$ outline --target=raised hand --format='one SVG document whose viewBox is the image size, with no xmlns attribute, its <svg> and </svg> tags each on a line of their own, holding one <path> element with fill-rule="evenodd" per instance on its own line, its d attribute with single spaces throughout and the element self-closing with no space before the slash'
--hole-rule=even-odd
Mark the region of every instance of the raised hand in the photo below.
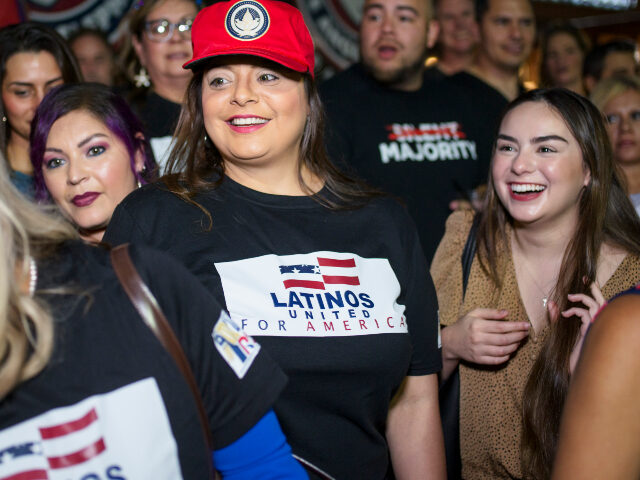
<svg viewBox="0 0 640 480">
<path fill-rule="evenodd" d="M 574 370 L 579 357 L 585 335 L 590 325 L 597 313 L 606 302 L 598 285 L 595 282 L 590 285 L 592 296 L 584 294 L 569 294 L 568 299 L 573 302 L 581 303 L 586 307 L 573 307 L 566 310 L 561 313 L 562 317 L 569 318 L 575 315 L 581 319 L 580 335 L 575 344 L 570 357 L 570 362 L 569 369 L 572 374 Z M 553 320 L 554 317 L 550 309 L 550 315 Z"/>
</svg>

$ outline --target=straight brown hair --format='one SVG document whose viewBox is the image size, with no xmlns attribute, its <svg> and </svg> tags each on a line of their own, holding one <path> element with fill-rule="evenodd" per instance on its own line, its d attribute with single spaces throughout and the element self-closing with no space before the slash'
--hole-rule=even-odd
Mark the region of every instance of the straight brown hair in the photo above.
<svg viewBox="0 0 640 480">
<path fill-rule="evenodd" d="M 580 194 L 578 224 L 565 252 L 551 299 L 557 303 L 560 312 L 578 304 L 567 301 L 567 293 L 584 293 L 590 296 L 589 286 L 596 278 L 599 253 L 604 242 L 617 246 L 634 255 L 640 256 L 640 221 L 625 191 L 623 176 L 616 165 L 602 115 L 587 99 L 566 89 L 553 88 L 534 90 L 521 95 L 506 107 L 503 117 L 518 106 L 528 102 L 544 103 L 560 115 L 580 146 L 584 165 L 591 172 L 591 181 Z M 523 408 L 522 466 L 524 477 L 534 479 L 549 478 L 556 449 L 560 420 L 569 384 L 569 357 L 579 336 L 581 322 L 577 315 L 549 325 L 551 331 L 531 371 L 524 391 Z M 496 285 L 500 286 L 497 263 L 500 245 L 507 245 L 506 226 L 513 221 L 497 196 L 490 173 L 487 194 L 478 229 L 478 251 L 481 265 Z"/>
</svg>

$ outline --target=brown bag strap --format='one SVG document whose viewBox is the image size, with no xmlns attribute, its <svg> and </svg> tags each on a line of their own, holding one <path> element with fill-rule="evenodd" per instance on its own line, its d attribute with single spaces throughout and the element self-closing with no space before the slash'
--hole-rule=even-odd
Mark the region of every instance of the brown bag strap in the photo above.
<svg viewBox="0 0 640 480">
<path fill-rule="evenodd" d="M 208 446 L 211 451 L 213 450 L 213 442 L 210 428 L 199 390 L 186 356 L 172 329 L 161 310 L 154 295 L 140 277 L 129 255 L 128 244 L 117 246 L 111 250 L 111 261 L 115 272 L 122 286 L 136 309 L 145 323 L 172 357 L 181 372 L 189 387 L 196 402 L 202 430 Z"/>
<path fill-rule="evenodd" d="M 202 403 L 201 396 L 191 369 L 183 350 L 172 329 L 161 310 L 155 298 L 139 275 L 130 257 L 128 250 L 129 243 L 111 249 L 111 261 L 115 272 L 123 288 L 141 317 L 163 346 L 171 355 L 189 386 L 196 401 L 202 429 L 209 448 L 213 450 L 212 437 L 204 407 Z M 293 454 L 293 457 L 301 463 L 305 469 L 323 480 L 335 480 L 331 476 L 311 463 Z"/>
</svg>

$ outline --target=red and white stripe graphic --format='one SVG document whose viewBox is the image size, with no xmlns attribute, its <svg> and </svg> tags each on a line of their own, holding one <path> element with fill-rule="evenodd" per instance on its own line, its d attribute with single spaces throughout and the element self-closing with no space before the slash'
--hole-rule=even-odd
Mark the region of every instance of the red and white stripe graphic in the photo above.
<svg viewBox="0 0 640 480">
<path fill-rule="evenodd" d="M 354 286 L 361 285 L 358 276 L 353 274 L 357 273 L 355 258 L 343 259 L 327 258 L 319 257 L 317 259 L 320 267 L 323 280 L 326 285 L 347 285 Z"/>
<path fill-rule="evenodd" d="M 58 469 L 71 467 L 88 461 L 97 456 L 106 450 L 106 446 L 98 428 L 98 416 L 96 410 L 93 408 L 81 417 L 64 423 L 39 429 L 42 440 L 43 451 L 51 469 Z"/>
<path fill-rule="evenodd" d="M 43 428 L 39 428 L 43 452 L 52 470 L 71 467 L 88 461 L 104 452 L 107 448 L 99 430 L 98 417 L 97 411 L 93 408 L 83 416 L 72 420 Z"/>
</svg>

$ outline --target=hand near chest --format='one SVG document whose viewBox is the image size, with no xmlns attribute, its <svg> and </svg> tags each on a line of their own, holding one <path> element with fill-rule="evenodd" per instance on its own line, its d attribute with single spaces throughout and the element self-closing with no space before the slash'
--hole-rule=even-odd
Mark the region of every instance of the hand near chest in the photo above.
<svg viewBox="0 0 640 480">
<path fill-rule="evenodd" d="M 528 335 L 530 326 L 528 322 L 513 322 L 505 321 L 508 317 L 509 311 L 485 308 L 476 308 L 460 318 L 457 322 L 442 331 L 444 355 L 452 359 L 462 360 L 478 364 L 491 365 L 497 365 L 506 362 Z"/>
</svg>

